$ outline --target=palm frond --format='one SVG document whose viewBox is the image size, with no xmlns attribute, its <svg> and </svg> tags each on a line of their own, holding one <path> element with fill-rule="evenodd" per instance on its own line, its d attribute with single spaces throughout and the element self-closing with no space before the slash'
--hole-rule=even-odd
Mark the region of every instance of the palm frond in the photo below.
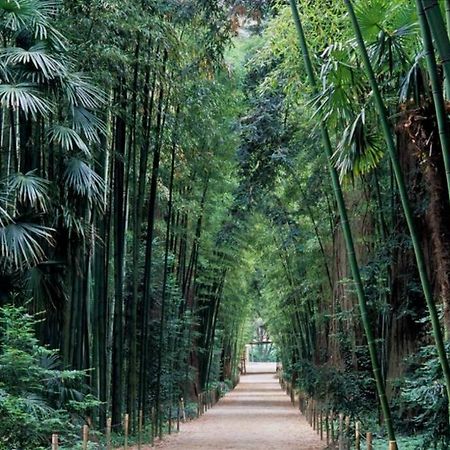
<svg viewBox="0 0 450 450">
<path fill-rule="evenodd" d="M 86 144 L 80 136 L 75 130 L 65 126 L 61 125 L 55 125 L 48 129 L 48 135 L 49 141 L 59 144 L 66 151 L 79 150 L 89 157 L 91 154 L 89 149 Z"/>
<path fill-rule="evenodd" d="M 72 107 L 72 120 L 74 129 L 80 134 L 83 134 L 89 142 L 93 142 L 100 143 L 100 135 L 105 135 L 107 132 L 106 126 L 102 120 L 82 106 Z"/>
<path fill-rule="evenodd" d="M 12 222 L 12 218 L 8 211 L 8 199 L 9 197 L 7 193 L 2 190 L 1 192 L 0 190 L 0 227 L 5 227 L 8 223 Z"/>
<path fill-rule="evenodd" d="M 11 191 L 21 204 L 30 205 L 30 206 L 44 212 L 47 211 L 48 199 L 48 194 L 47 194 L 49 182 L 46 180 L 36 175 L 34 171 L 31 171 L 25 174 L 19 173 L 11 175 L 8 185 L 8 190 Z"/>
<path fill-rule="evenodd" d="M 4 49 L 0 54 L 0 59 L 8 65 L 17 65 L 21 64 L 23 65 L 32 64 L 36 70 L 40 71 L 46 79 L 53 79 L 56 77 L 62 76 L 65 71 L 65 68 L 61 61 L 47 53 L 47 48 L 45 44 L 41 42 L 31 47 L 27 50 L 19 47 L 9 47 Z"/>
<path fill-rule="evenodd" d="M 16 110 L 16 109 L 20 109 L 26 114 L 31 114 L 35 119 L 38 115 L 45 116 L 52 111 L 52 106 L 48 101 L 40 97 L 34 85 L 26 83 L 13 84 L 4 84 L 0 85 L 0 104 L 4 107 Z"/>
<path fill-rule="evenodd" d="M 31 223 L 22 223 L 18 222 L 10 224 L 5 227 L 0 228 L 0 255 L 5 265 L 10 265 L 15 268 L 30 267 L 39 263 L 45 258 L 45 254 L 40 242 L 52 243 L 51 228 Z"/>
<path fill-rule="evenodd" d="M 102 205 L 105 188 L 104 180 L 86 163 L 76 158 L 72 158 L 67 162 L 64 177 L 66 187 L 78 195 L 87 199 L 99 205 Z"/>
<path fill-rule="evenodd" d="M 428 78 L 428 72 L 424 66 L 423 51 L 416 56 L 416 57 L 414 62 L 406 73 L 401 82 L 400 88 L 399 99 L 401 103 L 406 103 L 412 99 L 417 105 L 420 103 L 421 99 L 430 97 Z"/>
<path fill-rule="evenodd" d="M 82 74 L 76 73 L 71 73 L 62 79 L 62 84 L 65 89 L 65 92 L 70 105 L 75 106 L 81 106 L 88 109 L 96 109 L 102 106 L 106 100 L 106 96 L 102 90 L 92 85 Z"/>
<path fill-rule="evenodd" d="M 333 156 L 333 162 L 340 175 L 341 180 L 348 176 L 357 176 L 368 172 L 377 166 L 384 154 L 383 149 L 378 134 L 369 128 L 366 119 L 366 114 L 364 108 L 345 129 L 336 151 Z"/>
<path fill-rule="evenodd" d="M 320 75 L 322 82 L 322 89 L 314 99 L 312 104 L 315 110 L 315 114 L 319 114 L 323 120 L 327 120 L 331 119 L 336 122 L 349 121 L 354 115 L 354 111 L 355 107 L 363 96 L 364 89 L 364 85 L 362 73 L 358 67 L 352 64 L 352 56 L 354 55 L 349 54 L 349 49 L 340 44 L 332 44 L 322 54 L 323 64 L 321 68 Z"/>
<path fill-rule="evenodd" d="M 46 40 L 49 36 L 49 30 L 52 28 L 49 22 L 60 7 L 61 2 L 57 0 L 0 0 L 0 9 L 3 13 L 1 19 L 3 27 L 15 32 L 25 29 L 32 31 L 35 38 L 41 40 Z"/>
</svg>

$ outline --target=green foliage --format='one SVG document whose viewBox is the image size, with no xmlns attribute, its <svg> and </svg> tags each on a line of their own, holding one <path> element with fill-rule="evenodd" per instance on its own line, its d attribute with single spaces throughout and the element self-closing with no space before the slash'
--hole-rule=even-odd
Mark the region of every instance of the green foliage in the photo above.
<svg viewBox="0 0 450 450">
<path fill-rule="evenodd" d="M 47 446 L 52 433 L 59 432 L 64 440 L 78 439 L 78 430 L 87 414 L 100 404 L 90 395 L 85 395 L 86 389 L 85 383 L 87 374 L 81 371 L 63 370 L 56 352 L 40 345 L 34 335 L 34 328 L 38 318 L 28 315 L 24 309 L 11 306 L 0 308 L 0 414 L 2 418 L 0 425 L 0 448 L 6 450 L 34 450 Z"/>
<path fill-rule="evenodd" d="M 404 425 L 409 431 L 422 434 L 422 441 L 418 448 L 425 449 L 433 448 L 444 449 L 450 445 L 450 436 L 448 428 L 447 415 L 448 408 L 444 381 L 441 368 L 435 346 L 426 346 L 408 358 L 407 370 L 404 378 L 399 380 L 397 388 L 400 392 L 398 399 L 398 406 Z"/>
</svg>

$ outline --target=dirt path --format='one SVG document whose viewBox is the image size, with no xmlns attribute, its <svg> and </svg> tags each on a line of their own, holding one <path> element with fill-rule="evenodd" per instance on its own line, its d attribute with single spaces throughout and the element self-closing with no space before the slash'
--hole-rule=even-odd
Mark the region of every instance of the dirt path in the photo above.
<svg viewBox="0 0 450 450">
<path fill-rule="evenodd" d="M 325 446 L 309 426 L 296 408 L 292 406 L 289 399 L 281 389 L 274 374 L 275 366 L 265 364 L 254 365 L 249 368 L 249 374 L 241 377 L 241 382 L 234 391 L 230 393 L 215 406 L 200 418 L 182 425 L 181 432 L 167 437 L 155 447 L 164 449 L 205 450 L 213 449 L 222 450 L 228 449 L 287 450 L 291 449 L 302 450 L 323 450 Z M 264 370 L 271 370 L 271 373 L 252 373 Z"/>
</svg>

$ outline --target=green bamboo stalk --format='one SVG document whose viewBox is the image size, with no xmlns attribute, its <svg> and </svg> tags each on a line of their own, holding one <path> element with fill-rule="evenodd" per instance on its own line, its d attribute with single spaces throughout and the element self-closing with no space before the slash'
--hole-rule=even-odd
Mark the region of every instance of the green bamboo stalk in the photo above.
<svg viewBox="0 0 450 450">
<path fill-rule="evenodd" d="M 450 92 L 450 41 L 447 33 L 447 29 L 437 0 L 421 0 L 421 3 L 425 12 L 436 46 L 442 62 L 445 77 L 444 81 L 445 87 L 445 92 L 449 94 Z"/>
<path fill-rule="evenodd" d="M 327 157 L 328 163 L 333 189 L 338 207 L 352 275 L 356 288 L 362 322 L 367 340 L 371 363 L 377 390 L 390 442 L 391 441 L 396 441 L 394 429 L 384 383 L 378 360 L 377 346 L 374 337 L 370 322 L 365 294 L 355 251 L 353 239 L 343 195 L 338 174 L 332 162 L 332 158 L 333 152 L 328 130 L 325 124 L 321 121 L 321 131 L 324 147 Z M 318 92 L 317 83 L 309 53 L 308 46 L 295 0 L 290 0 L 290 3 L 307 74 L 311 86 L 316 93 Z"/>
<path fill-rule="evenodd" d="M 445 0 L 446 21 L 447 30 L 447 34 L 450 35 L 450 0 Z"/>
<path fill-rule="evenodd" d="M 429 24 L 427 20 L 420 0 L 416 0 L 416 4 L 424 47 L 431 84 L 434 103 L 439 132 L 441 146 L 445 169 L 448 194 L 450 200 L 450 145 L 449 124 L 446 111 L 445 104 L 437 67 Z"/>
<path fill-rule="evenodd" d="M 444 376 L 448 398 L 450 398 L 450 368 L 445 348 L 442 331 L 439 320 L 439 318 L 432 294 L 430 283 L 426 269 L 425 261 L 409 202 L 407 191 L 400 165 L 397 158 L 394 140 L 389 123 L 387 111 L 382 98 L 368 54 L 357 18 L 353 8 L 351 0 L 343 0 L 346 6 L 350 17 L 359 49 L 374 96 L 375 102 L 392 165 L 403 209 L 410 233 L 422 286 L 430 317 L 437 351 Z M 450 408 L 449 410 L 449 420 L 450 418 Z"/>
</svg>

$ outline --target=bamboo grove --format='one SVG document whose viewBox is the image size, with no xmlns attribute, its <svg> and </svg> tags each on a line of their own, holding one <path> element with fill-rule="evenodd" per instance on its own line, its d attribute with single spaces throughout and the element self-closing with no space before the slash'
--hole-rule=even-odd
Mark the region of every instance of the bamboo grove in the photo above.
<svg viewBox="0 0 450 450">
<path fill-rule="evenodd" d="M 235 138 L 229 127 L 240 98 L 224 95 L 235 88 L 223 68 L 223 48 L 228 39 L 227 18 L 214 2 L 195 2 L 182 8 L 163 2 L 69 2 L 25 0 L 1 2 L 2 63 L 1 170 L 3 180 L 1 206 L 1 300 L 25 305 L 31 314 L 45 314 L 45 320 L 37 324 L 39 339 L 52 349 L 60 349 L 62 367 L 86 371 L 88 386 L 100 403 L 88 413 L 100 431 L 105 427 L 106 417 L 112 416 L 113 428 L 121 426 L 125 411 L 135 426 L 139 410 L 149 419 L 151 410 L 156 411 L 156 422 L 166 413 L 168 404 L 199 394 L 209 383 L 217 362 L 211 363 L 226 264 L 216 241 L 230 201 L 225 197 L 233 185 L 233 153 Z M 223 357 L 231 362 L 226 379 L 237 377 L 236 354 L 241 324 L 239 320 L 220 342 L 225 346 Z"/>
<path fill-rule="evenodd" d="M 285 378 L 304 394 L 377 429 L 378 444 L 409 448 L 449 448 L 450 376 L 448 342 L 450 330 L 450 132 L 448 120 L 450 87 L 450 2 L 429 0 L 255 1 L 112 1 L 4 0 L 0 2 L 0 31 L 4 40 L 0 57 L 0 307 L 0 368 L 0 410 L 8 419 L 0 428 L 0 449 L 45 448 L 52 431 L 60 431 L 69 447 L 75 428 L 86 422 L 102 433 L 109 417 L 118 433 L 125 413 L 135 431 L 140 413 L 152 429 L 162 426 L 170 408 L 181 400 L 193 405 L 204 390 L 237 383 L 244 344 L 263 326 L 275 343 Z M 36 427 L 36 439 L 17 435 L 25 416 Z M 37 413 L 24 406 L 27 398 L 47 406 Z M 41 436 L 32 416 L 41 420 Z"/>
</svg>

